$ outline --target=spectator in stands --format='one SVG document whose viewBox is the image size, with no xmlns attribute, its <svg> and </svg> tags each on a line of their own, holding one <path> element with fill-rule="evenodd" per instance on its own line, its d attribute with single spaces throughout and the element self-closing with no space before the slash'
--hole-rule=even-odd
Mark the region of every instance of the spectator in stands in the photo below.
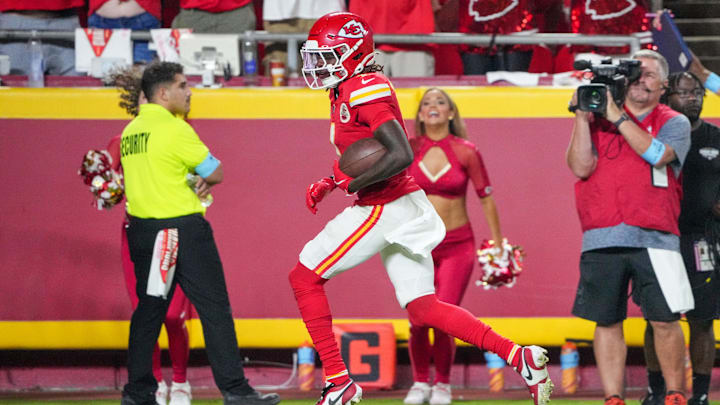
<svg viewBox="0 0 720 405">
<path fill-rule="evenodd" d="M 263 19 L 264 29 L 270 33 L 307 33 L 317 18 L 334 11 L 346 11 L 346 5 L 345 0 L 263 0 Z M 265 55 L 263 59 L 264 70 L 268 76 L 269 70 L 268 66 L 270 62 L 281 62 L 287 66 L 287 46 L 285 41 L 267 43 L 265 50 Z"/>
<path fill-rule="evenodd" d="M 459 31 L 470 34 L 488 34 L 492 35 L 501 34 L 529 34 L 537 32 L 531 0 L 506 1 L 502 0 L 483 1 L 473 0 L 459 0 Z M 532 45 L 522 45 L 496 46 L 492 44 L 486 47 L 473 46 L 467 45 L 461 46 L 461 54 L 465 75 L 472 75 L 484 74 L 490 71 L 502 70 L 507 71 L 527 71 L 529 66 L 532 54 Z"/>
<path fill-rule="evenodd" d="M 433 32 L 435 27 L 432 0 L 351 0 L 349 4 L 349 11 L 364 17 L 373 28 L 376 34 L 429 34 Z M 378 53 L 376 60 L 378 64 L 384 66 L 384 72 L 387 76 L 396 77 L 412 77 L 433 76 L 435 72 L 435 60 L 432 52 L 435 47 L 434 44 L 421 45 L 399 44 L 383 44 L 376 47 Z"/>
<path fill-rule="evenodd" d="M 248 30 L 255 30 L 256 24 L 256 18 L 252 0 L 180 0 L 180 10 L 172 23 L 172 28 L 188 28 L 197 33 L 242 33 Z"/>
<path fill-rule="evenodd" d="M 25 0 L 1 0 L 0 5 L 0 29 L 7 30 L 47 30 L 72 31 L 80 27 L 78 15 L 78 9 L 84 6 L 85 0 L 45 0 L 41 2 Z M 80 75 L 75 69 L 75 61 L 74 40 L 52 40 L 42 39 L 42 47 L 46 74 L 53 75 Z M 11 68 L 10 74 L 27 75 L 30 71 L 30 54 L 27 41 L 9 40 L 10 41 L 0 40 L 0 54 L 9 55 Z"/>
<path fill-rule="evenodd" d="M 161 27 L 161 0 L 89 0 L 88 27 L 94 28 L 117 29 L 123 28 L 135 30 L 149 30 Z M 148 41 L 134 40 L 133 45 L 133 62 L 147 63 L 153 60 L 155 52 L 148 49 Z"/>
<path fill-rule="evenodd" d="M 649 30 L 649 21 L 645 15 L 648 10 L 646 0 L 629 1 L 625 0 L 606 0 L 602 1 L 596 0 L 571 0 L 571 29 L 573 33 L 594 35 L 626 35 Z M 572 46 L 573 53 L 591 52 L 609 55 L 627 54 L 630 50 L 628 46 L 618 47 Z"/>
<path fill-rule="evenodd" d="M 573 69 L 574 56 L 571 52 L 570 46 L 564 45 L 554 45 L 541 43 L 533 46 L 532 57 L 528 71 L 531 73 L 558 73 L 572 71 Z M 570 33 L 569 7 L 565 7 L 565 0 L 539 0 L 535 2 L 535 14 L 537 28 L 540 33 Z"/>
</svg>

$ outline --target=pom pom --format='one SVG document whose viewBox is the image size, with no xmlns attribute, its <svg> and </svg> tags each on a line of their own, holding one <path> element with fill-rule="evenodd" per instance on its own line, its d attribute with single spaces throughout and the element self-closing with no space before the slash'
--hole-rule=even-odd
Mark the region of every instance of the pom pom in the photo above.
<svg viewBox="0 0 720 405">
<path fill-rule="evenodd" d="M 486 289 L 496 289 L 502 286 L 512 287 L 516 282 L 517 278 L 523 269 L 523 261 L 525 254 L 523 250 L 520 246 L 510 244 L 507 239 L 503 239 L 502 247 L 495 246 L 494 240 L 483 240 L 480 248 L 477 252 L 483 274 L 480 280 L 475 281 L 477 286 L 482 286 Z"/>
<path fill-rule="evenodd" d="M 98 209 L 109 209 L 121 201 L 124 195 L 123 176 L 112 169 L 112 158 L 106 150 L 90 150 L 85 155 L 78 173 L 82 177 L 83 181 L 89 188 L 95 199 L 94 204 Z"/>
</svg>

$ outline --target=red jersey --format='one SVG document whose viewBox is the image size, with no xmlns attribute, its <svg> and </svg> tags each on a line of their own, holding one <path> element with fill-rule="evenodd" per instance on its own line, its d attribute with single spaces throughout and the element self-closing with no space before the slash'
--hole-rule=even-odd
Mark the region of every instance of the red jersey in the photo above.
<svg viewBox="0 0 720 405">
<path fill-rule="evenodd" d="M 135 0 L 145 11 L 149 13 L 155 17 L 159 20 L 161 20 L 161 0 Z M 89 0 L 88 16 L 93 15 L 97 9 L 110 0 Z"/>
<path fill-rule="evenodd" d="M 529 33 L 536 31 L 534 17 L 530 7 L 532 3 L 528 0 L 459 0 L 459 32 L 482 34 L 500 34 L 504 35 L 522 32 Z M 463 45 L 464 51 L 483 52 L 482 48 L 474 48 Z M 530 50 L 530 46 L 517 45 L 512 48 L 519 51 Z"/>
<path fill-rule="evenodd" d="M 331 127 L 330 140 L 339 155 L 343 153 L 347 147 L 359 139 L 373 137 L 373 133 L 378 127 L 386 122 L 394 119 L 398 121 L 406 133 L 400 109 L 393 86 L 385 76 L 379 73 L 368 73 L 352 77 L 340 83 L 338 87 L 329 91 L 331 106 Z M 391 202 L 402 196 L 421 189 L 408 174 L 404 171 L 390 178 L 362 189 L 358 191 L 357 205 L 379 205 Z"/>
<path fill-rule="evenodd" d="M 252 0 L 180 0 L 180 6 L 184 9 L 197 9 L 213 13 L 224 12 L 237 9 L 251 3 Z"/>
<path fill-rule="evenodd" d="M 435 22 L 431 2 L 427 0 L 367 0 L 363 1 L 351 1 L 347 11 L 363 16 L 376 34 L 429 34 L 434 32 Z M 377 49 L 385 51 L 412 50 L 430 50 L 436 47 L 436 44 L 422 45 L 404 45 L 382 44 L 377 46 Z"/>
<path fill-rule="evenodd" d="M 83 7 L 85 3 L 85 0 L 31 0 L 33 1 L 25 0 L 2 0 L 0 3 L 0 11 L 21 10 L 63 10 Z"/>
</svg>

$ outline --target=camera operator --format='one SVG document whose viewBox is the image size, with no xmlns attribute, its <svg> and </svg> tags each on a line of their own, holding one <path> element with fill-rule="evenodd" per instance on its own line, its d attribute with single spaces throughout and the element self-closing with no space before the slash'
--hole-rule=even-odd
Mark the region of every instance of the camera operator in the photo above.
<svg viewBox="0 0 720 405">
<path fill-rule="evenodd" d="M 683 390 L 684 338 L 678 321 L 681 313 L 693 309 L 694 301 L 680 252 L 678 223 L 681 195 L 679 177 L 682 164 L 690 146 L 690 124 L 685 116 L 660 103 L 667 82 L 668 68 L 666 60 L 654 51 L 640 50 L 632 58 L 641 61 L 639 78 L 628 85 L 623 107 L 616 105 L 608 89 L 606 110 L 602 116 L 576 109 L 573 131 L 566 156 L 571 172 L 580 179 L 575 186 L 576 204 L 583 232 L 580 277 L 572 314 L 596 323 L 593 347 L 606 398 L 605 405 L 624 405 L 624 373 L 627 348 L 623 333 L 623 322 L 626 317 L 629 280 L 633 282 L 632 296 L 653 328 L 657 355 L 668 390 L 665 404 L 686 404 Z M 570 105 L 577 105 L 577 90 Z"/>
</svg>

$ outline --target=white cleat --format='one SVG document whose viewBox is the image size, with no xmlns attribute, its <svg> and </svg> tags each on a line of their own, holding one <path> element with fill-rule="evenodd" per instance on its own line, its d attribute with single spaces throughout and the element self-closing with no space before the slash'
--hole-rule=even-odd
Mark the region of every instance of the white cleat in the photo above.
<svg viewBox="0 0 720 405">
<path fill-rule="evenodd" d="M 515 369 L 523 378 L 527 384 L 535 405 L 545 405 L 550 401 L 550 397 L 554 387 L 554 385 L 549 377 L 546 364 L 549 360 L 547 356 L 547 350 L 538 346 L 525 346 L 520 349 L 520 361 L 519 366 Z"/>
<path fill-rule="evenodd" d="M 326 383 L 325 387 L 322 392 L 321 396 L 316 405 L 347 405 L 359 403 L 362 398 L 362 388 L 351 380 L 348 380 L 344 385 L 337 386 L 333 383 Z"/>
</svg>

